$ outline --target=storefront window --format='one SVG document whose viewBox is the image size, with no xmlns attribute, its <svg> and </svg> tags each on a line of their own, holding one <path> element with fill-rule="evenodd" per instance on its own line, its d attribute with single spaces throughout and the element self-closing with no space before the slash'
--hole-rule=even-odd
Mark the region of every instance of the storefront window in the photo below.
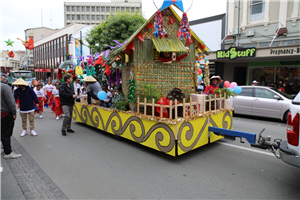
<svg viewBox="0 0 300 200">
<path fill-rule="evenodd" d="M 297 94 L 300 90 L 300 66 L 295 65 L 297 66 L 284 66 L 264 67 L 250 67 L 249 74 L 249 84 L 251 84 L 254 80 L 258 81 L 260 86 L 264 86 L 273 87 L 273 82 L 278 82 L 276 83 L 282 82 L 282 84 L 286 81 L 288 81 L 288 83 L 292 88 L 292 94 Z"/>
</svg>

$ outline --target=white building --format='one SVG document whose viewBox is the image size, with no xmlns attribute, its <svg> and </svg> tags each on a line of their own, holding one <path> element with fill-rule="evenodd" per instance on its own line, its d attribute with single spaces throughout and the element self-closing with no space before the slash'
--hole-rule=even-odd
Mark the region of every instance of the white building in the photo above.
<svg viewBox="0 0 300 200">
<path fill-rule="evenodd" d="M 72 23 L 79 23 L 89 25 L 96 25 L 103 21 L 111 15 L 119 11 L 121 12 L 125 11 L 142 13 L 142 0 L 111 0 L 111 2 L 64 2 L 64 22 L 65 26 L 66 26 Z"/>
<path fill-rule="evenodd" d="M 71 24 L 50 34 L 50 35 L 46 36 L 39 40 L 35 41 L 35 46 L 33 51 L 34 63 L 35 76 L 39 79 L 47 79 L 48 77 L 55 78 L 55 70 L 59 66 L 61 62 L 65 61 L 66 54 L 74 55 L 75 51 L 72 44 L 66 44 L 69 38 L 69 34 L 75 35 L 81 29 L 87 25 L 81 24 Z"/>
</svg>

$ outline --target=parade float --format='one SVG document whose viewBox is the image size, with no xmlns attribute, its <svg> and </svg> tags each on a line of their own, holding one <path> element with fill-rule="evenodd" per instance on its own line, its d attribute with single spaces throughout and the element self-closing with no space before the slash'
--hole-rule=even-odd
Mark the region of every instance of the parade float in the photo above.
<svg viewBox="0 0 300 200">
<path fill-rule="evenodd" d="M 229 97 L 233 90 L 228 93 L 226 88 L 217 94 L 212 95 L 196 94 L 195 89 L 199 81 L 203 79 L 206 85 L 209 85 L 209 63 L 207 56 L 211 52 L 204 43 L 189 27 L 187 15 L 182 6 L 182 1 L 167 0 L 157 12 L 127 40 L 123 44 L 116 41 L 116 46 L 96 55 L 93 65 L 87 65 L 84 76 L 89 75 L 94 76 L 102 85 L 106 73 L 111 89 L 114 83 L 120 83 L 120 72 L 122 76 L 122 87 L 126 102 L 130 110 L 106 108 L 94 105 L 88 105 L 84 99 L 74 105 L 73 119 L 78 122 L 86 124 L 106 132 L 131 140 L 140 144 L 165 153 L 172 156 L 178 156 L 205 145 L 217 141 L 223 137 L 208 131 L 210 126 L 225 129 L 233 129 L 232 112 L 232 101 Z M 160 58 L 164 52 L 171 52 L 173 58 L 168 62 L 163 62 Z M 176 7 L 184 13 L 181 19 L 172 6 Z M 176 58 L 186 54 L 187 56 L 178 62 Z M 232 90 L 237 86 L 233 84 Z"/>
</svg>

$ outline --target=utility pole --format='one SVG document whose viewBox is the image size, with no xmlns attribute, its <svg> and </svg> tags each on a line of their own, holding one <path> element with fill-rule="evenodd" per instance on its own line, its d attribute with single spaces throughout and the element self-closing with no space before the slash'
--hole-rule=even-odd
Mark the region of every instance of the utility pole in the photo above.
<svg viewBox="0 0 300 200">
<path fill-rule="evenodd" d="M 83 54 L 82 49 L 83 44 L 82 37 L 82 31 L 80 31 L 80 46 L 81 58 Z"/>
<path fill-rule="evenodd" d="M 41 27 L 43 27 L 43 19 L 42 8 L 41 11 Z"/>
<path fill-rule="evenodd" d="M 239 0 L 238 13 L 238 29 L 237 42 L 237 46 L 239 46 L 239 42 L 240 28 L 240 0 Z"/>
</svg>

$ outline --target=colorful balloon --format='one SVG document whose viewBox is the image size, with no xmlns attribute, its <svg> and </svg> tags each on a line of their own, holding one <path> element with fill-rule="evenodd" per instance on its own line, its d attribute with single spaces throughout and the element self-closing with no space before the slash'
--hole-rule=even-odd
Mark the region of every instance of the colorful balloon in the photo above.
<svg viewBox="0 0 300 200">
<path fill-rule="evenodd" d="M 104 101 L 107 97 L 107 93 L 103 91 L 100 91 L 97 95 L 98 99 Z"/>
<path fill-rule="evenodd" d="M 234 91 L 237 95 L 238 94 L 242 92 L 242 88 L 240 86 L 236 86 L 234 89 Z"/>
<path fill-rule="evenodd" d="M 237 86 L 237 83 L 236 82 L 232 82 L 230 85 L 230 88 L 233 89 Z"/>
<path fill-rule="evenodd" d="M 233 89 L 232 88 L 228 88 L 229 91 L 232 92 L 233 92 Z"/>
<path fill-rule="evenodd" d="M 225 81 L 224 84 L 224 85 L 226 88 L 230 88 L 230 82 L 229 81 Z"/>
<path fill-rule="evenodd" d="M 198 76 L 198 80 L 199 82 L 203 79 L 202 78 L 199 74 Z"/>
<path fill-rule="evenodd" d="M 198 72 L 200 76 L 202 73 L 202 69 L 200 68 L 198 68 Z"/>
</svg>

